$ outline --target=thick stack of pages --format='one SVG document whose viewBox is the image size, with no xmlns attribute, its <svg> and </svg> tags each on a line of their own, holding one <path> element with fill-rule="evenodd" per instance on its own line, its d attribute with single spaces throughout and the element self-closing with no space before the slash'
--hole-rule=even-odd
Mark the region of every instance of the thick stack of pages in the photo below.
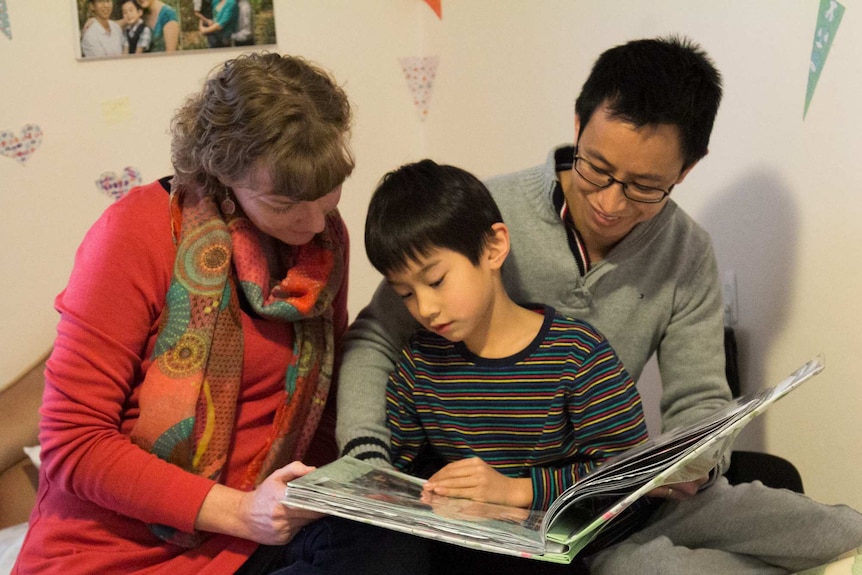
<svg viewBox="0 0 862 575">
<path fill-rule="evenodd" d="M 660 435 L 610 460 L 562 493 L 547 511 L 537 511 L 426 494 L 422 490 L 423 480 L 389 469 L 379 468 L 352 458 L 342 458 L 288 484 L 283 504 L 347 518 L 425 537 L 488 551 L 568 564 L 582 549 L 637 500 L 658 486 L 693 480 L 707 474 L 720 460 L 744 426 L 774 402 L 823 369 L 822 358 L 814 358 L 777 385 L 738 399 L 701 421 Z"/>
</svg>

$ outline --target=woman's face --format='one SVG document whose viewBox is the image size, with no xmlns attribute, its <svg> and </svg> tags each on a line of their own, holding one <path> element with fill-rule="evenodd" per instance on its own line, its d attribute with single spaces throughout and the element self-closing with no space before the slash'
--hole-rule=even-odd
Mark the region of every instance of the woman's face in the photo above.
<svg viewBox="0 0 862 575">
<path fill-rule="evenodd" d="M 241 181 L 233 183 L 230 187 L 237 202 L 246 216 L 260 231 L 289 245 L 302 245 L 311 241 L 313 237 L 324 229 L 326 215 L 336 208 L 341 196 L 341 185 L 322 197 L 312 201 L 297 201 L 273 191 L 269 173 L 261 169 Z"/>
</svg>

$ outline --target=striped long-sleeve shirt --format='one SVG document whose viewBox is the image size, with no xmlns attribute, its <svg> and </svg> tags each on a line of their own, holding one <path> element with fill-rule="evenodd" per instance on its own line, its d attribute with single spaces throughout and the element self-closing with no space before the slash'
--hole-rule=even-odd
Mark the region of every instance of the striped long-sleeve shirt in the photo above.
<svg viewBox="0 0 862 575">
<path fill-rule="evenodd" d="M 531 477 L 533 484 L 533 508 L 545 509 L 564 490 L 610 456 L 626 450 L 646 440 L 647 434 L 641 402 L 636 387 L 605 338 L 586 322 L 563 317 L 547 306 L 543 326 L 534 341 L 519 354 L 501 359 L 481 358 L 472 353 L 461 343 L 453 343 L 431 332 L 419 330 L 405 347 L 387 387 L 387 416 L 392 435 L 392 462 L 397 468 L 409 471 L 418 454 L 428 445 L 447 462 L 477 456 L 508 477 Z"/>
</svg>

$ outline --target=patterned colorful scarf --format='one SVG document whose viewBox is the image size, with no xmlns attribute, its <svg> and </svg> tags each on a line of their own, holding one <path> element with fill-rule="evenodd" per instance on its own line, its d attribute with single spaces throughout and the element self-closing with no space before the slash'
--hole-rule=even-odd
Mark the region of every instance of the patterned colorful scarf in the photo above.
<svg viewBox="0 0 862 575">
<path fill-rule="evenodd" d="M 342 279 L 344 258 L 340 216 L 335 212 L 328 216 L 325 230 L 304 246 L 284 246 L 286 261 L 293 262 L 284 280 L 271 282 L 266 258 L 252 223 L 244 217 L 223 218 L 211 197 L 202 198 L 181 188 L 173 191 L 170 200 L 172 228 L 177 248 L 173 274 L 150 368 L 144 377 L 140 397 L 140 416 L 131 434 L 133 441 L 162 459 L 209 479 L 219 480 L 232 440 L 236 406 L 242 378 L 243 336 L 238 288 L 257 315 L 276 321 L 290 322 L 294 329 L 293 358 L 285 377 L 285 401 L 277 410 L 268 440 L 248 469 L 245 487 L 250 489 L 264 479 L 279 463 L 303 458 L 319 422 L 330 387 L 334 355 L 332 303 Z M 201 544 L 202 534 L 187 534 L 157 524 L 151 528 L 160 538 L 189 548 Z"/>
</svg>

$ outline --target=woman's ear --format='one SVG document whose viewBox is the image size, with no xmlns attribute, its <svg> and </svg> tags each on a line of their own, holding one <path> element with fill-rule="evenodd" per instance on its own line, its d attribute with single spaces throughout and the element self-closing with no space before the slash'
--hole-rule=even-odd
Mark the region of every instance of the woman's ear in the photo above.
<svg viewBox="0 0 862 575">
<path fill-rule="evenodd" d="M 486 246 L 483 257 L 492 269 L 500 269 L 509 254 L 510 248 L 510 240 L 508 228 L 504 223 L 499 222 L 492 225 L 492 232 L 487 239 Z"/>
</svg>

